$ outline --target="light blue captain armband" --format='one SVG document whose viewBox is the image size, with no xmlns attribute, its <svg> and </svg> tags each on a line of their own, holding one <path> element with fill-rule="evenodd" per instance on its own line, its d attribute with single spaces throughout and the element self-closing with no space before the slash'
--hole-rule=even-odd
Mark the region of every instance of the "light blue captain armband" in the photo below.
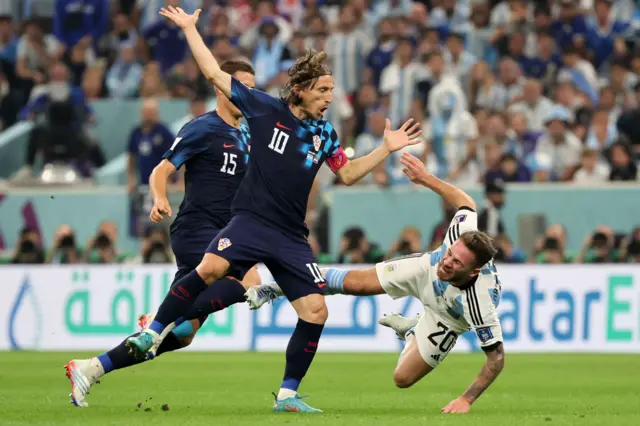
<svg viewBox="0 0 640 426">
<path fill-rule="evenodd" d="M 325 279 L 327 283 L 328 287 L 328 294 L 344 294 L 343 283 L 348 270 L 341 269 L 335 268 L 328 268 L 325 274 Z"/>
</svg>

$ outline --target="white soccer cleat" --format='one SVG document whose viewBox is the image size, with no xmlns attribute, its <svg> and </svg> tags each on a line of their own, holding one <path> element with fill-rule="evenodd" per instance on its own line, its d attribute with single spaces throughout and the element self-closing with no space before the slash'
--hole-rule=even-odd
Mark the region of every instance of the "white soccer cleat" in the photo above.
<svg viewBox="0 0 640 426">
<path fill-rule="evenodd" d="M 251 287 L 246 291 L 244 295 L 248 304 L 249 304 L 251 310 L 257 310 L 265 304 L 275 299 L 285 295 L 277 285 L 269 283 Z"/>
<path fill-rule="evenodd" d="M 70 395 L 72 404 L 78 407 L 84 408 L 88 407 L 88 403 L 85 400 L 85 398 L 91 388 L 97 381 L 101 374 L 101 370 L 99 366 L 93 365 L 92 360 L 83 359 L 85 360 L 73 360 L 65 365 L 66 376 L 70 380 L 72 393 Z"/>
<path fill-rule="evenodd" d="M 379 324 L 391 328 L 395 331 L 397 336 L 400 340 L 404 341 L 407 333 L 417 325 L 419 317 L 417 316 L 414 318 L 407 318 L 398 313 L 388 313 L 390 314 L 385 314 L 378 320 Z"/>
</svg>

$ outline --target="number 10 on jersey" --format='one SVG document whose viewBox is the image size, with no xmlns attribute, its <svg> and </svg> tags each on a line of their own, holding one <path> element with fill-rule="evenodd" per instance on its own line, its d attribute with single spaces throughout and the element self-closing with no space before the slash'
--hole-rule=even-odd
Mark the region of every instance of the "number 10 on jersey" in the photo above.
<svg viewBox="0 0 640 426">
<path fill-rule="evenodd" d="M 289 137 L 289 135 L 276 127 L 274 130 L 272 138 L 270 143 L 268 147 L 273 150 L 280 154 L 283 154 L 287 144 Z"/>
</svg>

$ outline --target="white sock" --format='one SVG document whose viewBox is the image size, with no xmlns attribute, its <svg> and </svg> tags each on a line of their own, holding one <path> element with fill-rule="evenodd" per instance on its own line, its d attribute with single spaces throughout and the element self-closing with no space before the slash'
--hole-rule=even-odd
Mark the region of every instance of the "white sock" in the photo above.
<svg viewBox="0 0 640 426">
<path fill-rule="evenodd" d="M 280 388 L 277 398 L 279 400 L 281 400 L 294 397 L 297 395 L 297 392 L 293 390 L 284 388 Z"/>
<path fill-rule="evenodd" d="M 94 357 L 89 360 L 90 375 L 89 378 L 94 380 L 94 381 L 105 375 L 104 367 L 97 357 Z"/>
</svg>

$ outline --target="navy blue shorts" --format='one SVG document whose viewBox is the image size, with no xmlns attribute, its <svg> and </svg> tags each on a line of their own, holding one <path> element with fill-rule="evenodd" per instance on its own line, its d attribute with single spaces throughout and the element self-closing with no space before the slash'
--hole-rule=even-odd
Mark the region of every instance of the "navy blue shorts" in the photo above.
<svg viewBox="0 0 640 426">
<path fill-rule="evenodd" d="M 174 278 L 174 283 L 181 278 L 196 268 L 200 264 L 209 245 L 219 232 L 217 227 L 208 226 L 189 231 L 183 230 L 171 234 L 171 247 L 175 257 L 178 269 Z"/>
<path fill-rule="evenodd" d="M 310 246 L 306 240 L 287 236 L 281 231 L 271 227 L 248 215 L 239 214 L 233 217 L 229 224 L 223 229 L 211 243 L 207 249 L 207 253 L 212 253 L 226 259 L 231 265 L 230 275 L 236 278 L 241 279 L 251 267 L 258 263 L 263 262 L 288 299 L 292 301 L 311 294 L 326 294 L 326 283 L 321 274 Z"/>
</svg>

